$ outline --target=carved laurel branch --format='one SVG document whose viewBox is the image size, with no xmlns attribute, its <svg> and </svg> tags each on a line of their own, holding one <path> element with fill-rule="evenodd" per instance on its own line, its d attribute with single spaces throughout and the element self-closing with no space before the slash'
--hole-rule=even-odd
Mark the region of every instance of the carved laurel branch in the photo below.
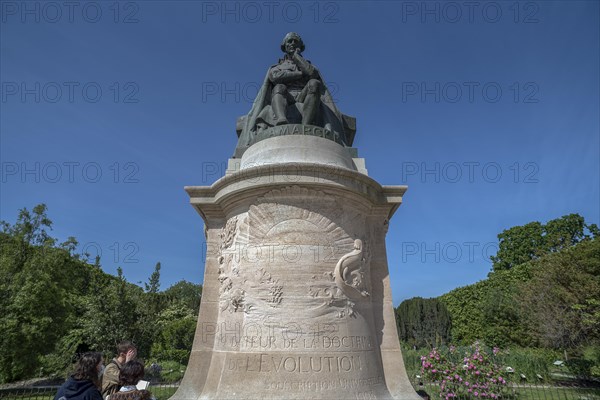
<svg viewBox="0 0 600 400">
<path fill-rule="evenodd" d="M 229 219 L 219 234 L 220 239 L 218 260 L 219 264 L 218 274 L 218 279 L 220 283 L 219 295 L 219 304 L 222 311 L 226 310 L 233 312 L 244 309 L 244 301 L 245 293 L 242 287 L 243 282 L 240 282 L 239 272 L 233 254 L 224 252 L 233 244 L 238 228 L 237 221 L 237 215 Z"/>
<path fill-rule="evenodd" d="M 228 220 L 225 226 L 221 231 L 219 235 L 221 242 L 219 248 L 221 250 L 229 248 L 232 244 L 234 240 L 237 230 L 237 215 Z"/>
</svg>

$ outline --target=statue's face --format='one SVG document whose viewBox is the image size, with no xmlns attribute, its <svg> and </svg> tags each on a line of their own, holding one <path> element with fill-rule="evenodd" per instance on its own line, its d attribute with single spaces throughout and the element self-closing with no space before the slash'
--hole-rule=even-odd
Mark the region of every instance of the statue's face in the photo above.
<svg viewBox="0 0 600 400">
<path fill-rule="evenodd" d="M 285 41 L 285 50 L 287 54 L 292 55 L 296 50 L 296 49 L 301 47 L 300 44 L 300 40 L 298 37 L 294 36 L 289 36 Z"/>
</svg>

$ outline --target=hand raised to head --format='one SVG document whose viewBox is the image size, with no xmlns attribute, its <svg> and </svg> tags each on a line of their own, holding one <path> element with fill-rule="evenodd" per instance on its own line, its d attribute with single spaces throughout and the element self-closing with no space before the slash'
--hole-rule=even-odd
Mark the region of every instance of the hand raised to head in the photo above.
<svg viewBox="0 0 600 400">
<path fill-rule="evenodd" d="M 135 349 L 129 349 L 126 354 L 126 362 L 128 362 L 136 358 L 137 352 L 137 350 Z"/>
</svg>

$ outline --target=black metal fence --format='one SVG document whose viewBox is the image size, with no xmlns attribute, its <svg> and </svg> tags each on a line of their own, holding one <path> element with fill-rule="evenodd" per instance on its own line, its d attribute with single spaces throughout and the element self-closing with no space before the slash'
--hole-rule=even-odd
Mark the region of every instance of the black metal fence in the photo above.
<svg viewBox="0 0 600 400">
<path fill-rule="evenodd" d="M 501 392 L 492 393 L 461 392 L 454 393 L 449 399 L 441 395 L 440 382 L 429 382 L 421 376 L 421 358 L 407 352 L 404 356 L 405 366 L 410 380 L 415 390 L 425 399 L 460 400 L 600 400 L 600 380 L 592 378 L 582 379 L 563 372 L 532 376 L 528 378 L 524 375 L 515 373 L 519 377 L 511 376 L 509 382 L 501 388 Z M 39 379 L 27 382 L 27 386 L 15 384 L 0 386 L 0 399 L 21 400 L 53 400 L 62 380 L 45 380 Z M 150 384 L 149 389 L 157 400 L 167 400 L 174 394 L 179 386 L 179 383 L 167 383 L 154 381 Z"/>
<path fill-rule="evenodd" d="M 59 386 L 39 386 L 35 387 L 12 387 L 0 389 L 0 399 L 21 400 L 53 400 L 58 390 Z M 178 388 L 179 384 L 151 384 L 149 389 L 157 400 L 166 400 L 172 396 Z"/>
<path fill-rule="evenodd" d="M 600 387 L 595 385 L 583 384 L 570 384 L 570 385 L 546 384 L 510 383 L 504 388 L 499 397 L 501 399 L 532 400 L 600 400 Z M 416 379 L 411 382 L 421 397 L 428 399 L 435 399 L 444 398 L 440 396 L 439 383 L 427 383 Z M 451 398 L 454 400 L 476 400 L 479 398 L 482 400 L 490 399 L 489 396 L 484 397 L 471 394 L 459 394 Z"/>
<path fill-rule="evenodd" d="M 519 382 L 508 382 L 496 399 L 532 400 L 600 400 L 600 381 L 591 379 L 578 379 L 571 377 L 572 378 L 559 379 L 544 381 L 537 379 L 531 382 L 521 378 Z M 415 370 L 408 372 L 411 383 L 416 391 L 424 398 L 435 399 L 442 399 L 446 400 L 445 397 L 440 395 L 440 382 L 429 382 L 423 379 Z M 478 394 L 470 393 L 461 393 L 451 397 L 451 400 L 494 400 L 494 398 L 488 395 L 482 396 Z"/>
<path fill-rule="evenodd" d="M 512 383 L 507 385 L 501 396 L 502 399 L 528 400 L 600 400 L 600 383 L 581 381 L 583 382 L 535 383 Z M 0 389 L 0 399 L 21 400 L 53 400 L 59 386 L 42 386 L 40 387 L 16 387 Z M 416 376 L 411 376 L 411 382 L 419 394 L 426 399 L 440 399 L 439 383 L 424 382 Z M 168 400 L 178 388 L 178 384 L 153 384 L 148 388 L 158 400 Z M 478 400 L 479 396 L 471 395 L 458 395 L 453 399 Z"/>
</svg>

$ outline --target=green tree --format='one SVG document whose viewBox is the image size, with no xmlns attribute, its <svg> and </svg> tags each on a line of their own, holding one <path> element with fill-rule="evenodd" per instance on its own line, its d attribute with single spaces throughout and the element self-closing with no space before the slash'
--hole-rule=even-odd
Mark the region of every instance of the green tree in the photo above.
<svg viewBox="0 0 600 400">
<path fill-rule="evenodd" d="M 74 298 L 70 292 L 77 275 L 82 273 L 80 263 L 72 258 L 67 250 L 53 247 L 55 240 L 48 236 L 47 231 L 51 227 L 52 223 L 46 214 L 46 205 L 35 206 L 32 214 L 26 209 L 20 210 L 17 222 L 13 226 L 3 221 L 0 236 L 0 247 L 2 251 L 0 258 L 0 324 L 3 328 L 0 338 L 0 381 L 6 382 L 27 377 L 38 372 L 43 357 L 54 350 L 57 342 L 69 330 L 69 315 L 73 312 Z"/>
<path fill-rule="evenodd" d="M 197 320 L 196 316 L 181 302 L 176 302 L 171 304 L 161 312 L 157 321 L 156 328 L 158 332 L 156 339 L 153 343 L 151 353 L 153 358 L 160 361 L 176 361 L 182 364 L 187 365 L 191 351 Z"/>
<path fill-rule="evenodd" d="M 168 302 L 172 303 L 175 302 L 180 302 L 188 308 L 194 315 L 198 314 L 200 304 L 202 295 L 202 285 L 193 283 L 183 280 L 171 286 L 163 292 Z"/>
<path fill-rule="evenodd" d="M 600 238 L 583 242 L 560 252 L 549 255 L 532 264 L 532 278 L 527 282 L 523 282 L 519 287 L 519 296 L 522 313 L 527 326 L 539 345 L 552 348 L 576 348 L 600 340 Z"/>
<path fill-rule="evenodd" d="M 185 281 L 180 282 L 164 292 L 160 292 L 160 263 L 157 264 L 144 289 L 126 281 L 121 267 L 116 277 L 103 272 L 99 256 L 92 265 L 76 254 L 77 240 L 72 236 L 59 245 L 48 233 L 53 223 L 46 214 L 47 208 L 44 204 L 34 207 L 32 212 L 26 209 L 20 210 L 15 225 L 0 221 L 0 307 L 0 383 L 38 376 L 41 370 L 45 375 L 56 374 L 63 375 L 78 353 L 91 350 L 112 352 L 117 343 L 125 339 L 134 340 L 142 357 L 149 357 L 152 348 L 164 356 L 168 355 L 179 361 L 187 361 L 191 348 L 202 287 Z"/>
<path fill-rule="evenodd" d="M 158 293 L 160 289 L 160 275 L 161 263 L 157 262 L 155 266 L 155 270 L 154 271 L 149 278 L 149 282 L 145 284 L 145 289 L 147 293 Z"/>
<path fill-rule="evenodd" d="M 196 326 L 202 291 L 202 286 L 185 281 L 179 281 L 160 294 L 164 296 L 163 307 L 155 323 L 156 333 L 153 343 L 151 353 L 152 357 L 159 361 L 175 361 L 182 364 L 187 365 L 191 350 Z"/>
<path fill-rule="evenodd" d="M 571 214 L 549 221 L 544 227 L 544 247 L 547 252 L 556 252 L 565 249 L 574 245 L 586 238 L 585 229 L 586 231 L 586 225 L 583 217 L 577 214 Z"/>
<path fill-rule="evenodd" d="M 53 245 L 55 240 L 48 235 L 47 230 L 52 230 L 52 222 L 47 215 L 47 206 L 44 204 L 39 204 L 32 209 L 32 213 L 25 208 L 19 210 L 19 214 L 16 223 L 12 226 L 4 221 L 0 222 L 4 232 L 31 245 Z"/>
<path fill-rule="evenodd" d="M 507 270 L 515 266 L 538 258 L 546 254 L 563 250 L 580 242 L 598 237 L 599 230 L 595 224 L 586 225 L 583 217 L 578 214 L 571 214 L 549 221 L 544 226 L 539 222 L 532 222 L 522 226 L 516 226 L 504 231 L 498 235 L 499 243 L 499 249 L 496 255 L 491 257 L 493 264 L 493 271 Z"/>
<path fill-rule="evenodd" d="M 109 350 L 114 349 L 119 342 L 125 339 L 136 341 L 138 335 L 136 323 L 139 298 L 142 289 L 128 283 L 124 277 L 122 270 L 119 266 L 117 278 L 103 274 L 95 276 L 93 286 L 96 292 L 94 296 L 85 296 L 85 309 L 81 326 L 82 332 L 91 348 Z"/>
<path fill-rule="evenodd" d="M 544 229 L 541 223 L 537 222 L 532 222 L 522 226 L 516 226 L 504 231 L 498 235 L 499 245 L 499 249 L 496 255 L 491 257 L 494 271 L 505 270 L 509 269 L 517 265 L 522 264 L 538 257 L 545 252 L 543 235 Z"/>
<path fill-rule="evenodd" d="M 158 331 L 156 327 L 159 315 L 165 307 L 165 295 L 160 291 L 160 277 L 161 263 L 157 262 L 154 270 L 148 279 L 148 282 L 144 284 L 145 289 L 145 293 L 139 294 L 138 308 L 136 314 L 136 319 L 139 327 L 138 340 L 138 351 L 149 354 L 153 343 L 157 336 Z"/>
<path fill-rule="evenodd" d="M 396 309 L 397 321 L 400 339 L 405 342 L 418 347 L 427 346 L 432 347 L 450 342 L 451 319 L 446 306 L 437 299 L 425 299 L 418 297 L 403 301 Z"/>
<path fill-rule="evenodd" d="M 467 344 L 476 340 L 481 340 L 490 345 L 505 347 L 513 345 L 522 346 L 540 346 L 548 348 L 574 349 L 600 340 L 600 288 L 600 238 L 582 240 L 577 244 L 505 270 L 499 270 L 489 275 L 487 279 L 465 287 L 455 289 L 439 298 L 447 307 L 452 319 L 452 339 L 459 344 Z"/>
</svg>

